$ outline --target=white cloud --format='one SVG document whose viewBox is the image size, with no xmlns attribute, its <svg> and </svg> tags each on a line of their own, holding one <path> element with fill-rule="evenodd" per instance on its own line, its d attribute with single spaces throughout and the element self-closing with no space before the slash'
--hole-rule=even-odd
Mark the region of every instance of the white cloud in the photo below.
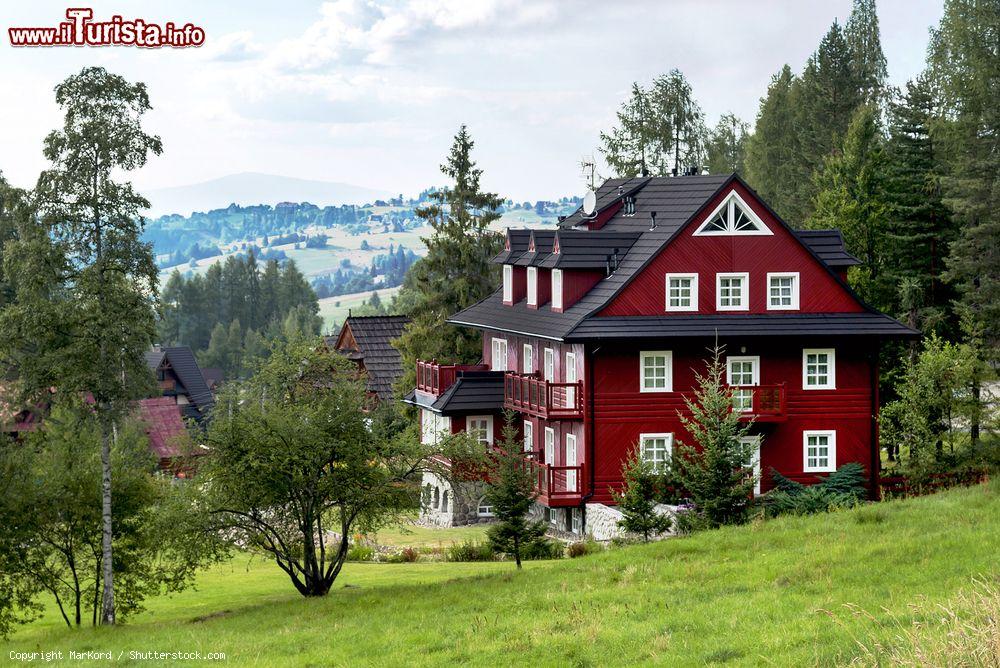
<svg viewBox="0 0 1000 668">
<path fill-rule="evenodd" d="M 202 56 L 208 60 L 215 61 L 234 62 L 250 60 L 258 58 L 262 52 L 262 46 L 254 41 L 252 33 L 248 31 L 242 31 L 222 35 L 216 38 L 209 38 L 201 52 Z"/>
</svg>

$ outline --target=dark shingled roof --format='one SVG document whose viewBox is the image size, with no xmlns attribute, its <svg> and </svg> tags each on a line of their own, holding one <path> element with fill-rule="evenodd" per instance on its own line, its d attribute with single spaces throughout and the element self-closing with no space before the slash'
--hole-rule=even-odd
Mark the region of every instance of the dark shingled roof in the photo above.
<svg viewBox="0 0 1000 668">
<path fill-rule="evenodd" d="M 636 232 L 621 232 L 606 230 L 591 231 L 577 230 L 561 230 L 557 232 L 553 247 L 558 246 L 559 253 L 554 251 L 537 263 L 540 267 L 568 269 L 603 269 L 607 266 L 608 258 L 617 252 L 617 257 L 621 260 L 642 234 Z"/>
<path fill-rule="evenodd" d="M 453 315 L 447 322 L 454 324 L 562 340 L 575 337 L 578 329 L 616 296 L 707 204 L 716 194 L 736 181 L 753 192 L 736 174 L 657 178 L 609 179 L 598 189 L 596 211 L 588 218 L 580 209 L 560 222 L 560 230 L 572 230 L 577 234 L 630 234 L 638 236 L 614 272 L 600 281 L 585 295 L 562 313 L 553 313 L 550 308 L 528 309 L 523 301 L 511 306 L 503 306 L 501 289 L 479 303 Z M 806 234 L 803 245 L 823 264 L 825 255 L 838 264 L 825 264 L 835 280 L 840 280 L 831 267 L 844 266 L 850 256 L 837 247 L 837 241 L 828 231 L 823 236 Z M 537 253 L 525 253 L 513 263 L 519 265 L 543 264 L 547 259 Z M 581 226 L 603 214 L 610 216 L 598 232 L 587 231 Z M 912 336 L 914 331 L 896 322 L 897 327 L 882 336 Z M 618 203 L 627 196 L 634 199 L 634 214 L 628 215 Z M 760 317 L 775 318 L 774 323 L 784 322 L 784 327 L 794 326 L 775 314 Z M 656 211 L 656 226 L 652 230 L 650 213 Z M 869 313 L 883 319 L 891 320 L 869 308 Z M 536 244 L 541 232 L 535 231 Z"/>
<path fill-rule="evenodd" d="M 459 371 L 455 382 L 437 398 L 423 393 L 411 392 L 404 398 L 404 402 L 419 406 L 443 414 L 465 414 L 481 412 L 492 413 L 502 409 L 504 402 L 504 371 Z"/>
<path fill-rule="evenodd" d="M 368 390 L 375 393 L 382 400 L 392 400 L 393 386 L 403 373 L 401 354 L 390 343 L 401 336 L 405 327 L 411 320 L 405 316 L 393 315 L 391 316 L 353 316 L 346 319 L 336 340 L 332 343 L 341 351 L 353 359 L 362 361 L 367 372 Z M 358 347 L 354 350 L 340 347 L 347 329 L 351 333 Z"/>
<path fill-rule="evenodd" d="M 494 262 L 505 264 L 509 264 L 515 261 L 527 250 L 531 233 L 530 229 L 508 229 L 505 244 L 509 249 L 506 247 L 494 258 Z"/>
<path fill-rule="evenodd" d="M 214 397 L 206 382 L 201 370 L 191 349 L 187 346 L 174 346 L 176 347 L 155 348 L 145 354 L 146 361 L 151 370 L 156 371 L 166 360 L 177 377 L 181 387 L 176 388 L 174 394 L 186 394 L 194 408 L 190 416 L 199 419 L 206 417 L 209 411 L 214 405 Z"/>
<path fill-rule="evenodd" d="M 832 230 L 799 230 L 794 233 L 818 256 L 829 266 L 837 268 L 847 267 L 862 264 L 860 260 L 846 251 L 840 230 L 830 229 Z"/>
<path fill-rule="evenodd" d="M 537 266 L 539 262 L 551 253 L 556 230 L 530 230 L 530 237 L 534 242 L 534 251 L 530 250 L 530 246 L 515 260 L 509 263 L 519 266 Z"/>
</svg>

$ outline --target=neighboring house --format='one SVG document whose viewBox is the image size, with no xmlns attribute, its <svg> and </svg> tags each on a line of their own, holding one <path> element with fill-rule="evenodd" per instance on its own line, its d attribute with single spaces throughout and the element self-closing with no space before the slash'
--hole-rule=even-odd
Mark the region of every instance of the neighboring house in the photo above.
<svg viewBox="0 0 1000 668">
<path fill-rule="evenodd" d="M 190 437 L 183 419 L 178 405 L 173 397 L 164 396 L 144 399 L 135 402 L 138 417 L 143 423 L 145 432 L 148 438 L 150 449 L 157 458 L 160 468 L 183 478 L 190 469 L 190 463 L 187 458 L 193 454 L 190 450 Z"/>
<path fill-rule="evenodd" d="M 633 448 L 657 465 L 667 461 L 679 441 L 692 443 L 679 418 L 716 341 L 725 346 L 726 380 L 738 408 L 752 424 L 750 440 L 758 449 L 749 466 L 761 475 L 757 494 L 771 488 L 770 469 L 808 485 L 849 461 L 862 463 L 875 496 L 880 458 L 877 437 L 879 347 L 885 339 L 916 337 L 918 333 L 863 303 L 846 283 L 847 268 L 860 262 L 845 251 L 839 231 L 792 231 L 737 175 L 610 179 L 597 191 L 596 205 L 589 215 L 580 210 L 560 222 L 558 230 L 508 230 L 505 248 L 494 260 L 502 265 L 503 285 L 495 294 L 450 318 L 449 323 L 483 331 L 483 359 L 491 372 L 489 397 L 467 412 L 453 411 L 449 393 L 463 395 L 469 371 L 436 362 L 418 362 L 418 387 L 406 400 L 421 408 L 424 439 L 433 440 L 438 432 L 475 431 L 491 442 L 499 434 L 502 408 L 515 410 L 526 460 L 538 476 L 539 510 L 559 532 L 607 534 L 607 517 L 622 482 L 622 465 Z M 424 514 L 445 524 L 449 518 L 433 506 L 433 496 Z"/>
<path fill-rule="evenodd" d="M 392 341 L 400 337 L 405 327 L 410 321 L 407 316 L 349 316 L 345 321 L 337 337 L 327 337 L 326 343 L 356 363 L 361 371 L 367 373 L 367 387 L 369 394 L 381 401 L 391 401 L 394 385 L 402 375 L 402 359 L 398 350 L 392 345 Z"/>
<path fill-rule="evenodd" d="M 212 367 L 205 368 L 202 368 L 202 374 L 206 384 L 209 388 L 213 395 L 214 398 L 221 388 L 224 381 L 224 374 L 222 368 Z"/>
<path fill-rule="evenodd" d="M 145 355 L 148 366 L 154 372 L 163 397 L 172 397 L 176 405 L 180 407 L 182 416 L 200 422 L 206 418 L 214 404 L 214 397 L 190 348 L 185 346 L 155 347 Z"/>
</svg>

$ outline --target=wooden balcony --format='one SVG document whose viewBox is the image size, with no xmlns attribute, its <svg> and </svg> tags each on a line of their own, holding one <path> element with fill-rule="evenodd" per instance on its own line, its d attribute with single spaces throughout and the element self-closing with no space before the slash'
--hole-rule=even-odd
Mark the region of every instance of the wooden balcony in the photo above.
<svg viewBox="0 0 1000 668">
<path fill-rule="evenodd" d="M 439 396 L 455 382 L 458 371 L 484 371 L 490 368 L 486 365 L 440 364 L 435 360 L 428 362 L 419 359 L 416 364 L 416 390 Z"/>
<path fill-rule="evenodd" d="M 730 388 L 734 393 L 734 400 L 746 420 L 752 419 L 756 422 L 779 422 L 787 420 L 786 390 L 784 382 L 779 384 L 737 387 Z"/>
<path fill-rule="evenodd" d="M 536 489 L 539 493 L 538 501 L 550 507 L 556 507 L 577 506 L 582 500 L 586 483 L 584 466 L 556 466 L 543 463 L 537 460 L 541 453 L 526 453 L 525 462 L 530 467 L 535 478 Z"/>
<path fill-rule="evenodd" d="M 507 371 L 504 378 L 504 404 L 506 408 L 546 419 L 582 419 L 584 402 L 583 383 L 579 381 L 568 383 L 559 383 L 543 380 L 535 374 L 521 374 Z"/>
</svg>

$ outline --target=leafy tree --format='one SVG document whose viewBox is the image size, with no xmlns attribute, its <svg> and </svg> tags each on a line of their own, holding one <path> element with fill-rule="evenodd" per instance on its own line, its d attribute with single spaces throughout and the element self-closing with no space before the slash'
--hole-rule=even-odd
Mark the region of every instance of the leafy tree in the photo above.
<svg viewBox="0 0 1000 668">
<path fill-rule="evenodd" d="M 29 605 L 42 593 L 51 596 L 67 626 L 80 626 L 89 615 L 92 624 L 97 624 L 103 590 L 101 484 L 101 423 L 89 406 L 62 398 L 38 430 L 28 433 L 23 442 L 0 444 L 0 469 L 13 473 L 0 500 L 0 523 L 20 537 L 16 549 L 0 548 L 0 570 L 14 580 L 15 590 L 32 594 L 19 605 Z M 116 612 L 120 619 L 140 611 L 144 600 L 161 592 L 176 592 L 190 585 L 196 569 L 225 553 L 213 533 L 205 531 L 207 516 L 199 510 L 200 490 L 195 486 L 175 485 L 156 473 L 156 462 L 136 421 L 119 420 L 112 456 L 115 493 L 113 498 Z"/>
<path fill-rule="evenodd" d="M 624 516 L 617 525 L 626 532 L 642 534 L 644 542 L 649 542 L 651 536 L 655 536 L 669 530 L 672 524 L 671 518 L 656 511 L 657 500 L 662 495 L 664 484 L 664 477 L 661 472 L 657 471 L 652 463 L 642 457 L 641 449 L 637 446 L 631 453 L 623 465 L 622 471 L 624 483 L 623 491 L 613 494 L 620 510 Z"/>
<path fill-rule="evenodd" d="M 863 264 L 852 269 L 849 277 L 853 286 L 865 298 L 882 307 L 890 303 L 892 286 L 886 286 L 882 273 L 887 252 L 886 231 L 890 205 L 887 200 L 887 161 L 878 119 L 878 111 L 874 107 L 863 106 L 858 108 L 844 139 L 842 152 L 826 157 L 822 171 L 815 174 L 816 189 L 815 210 L 807 225 L 814 229 L 834 228 L 842 230 L 847 250 L 858 256 Z"/>
<path fill-rule="evenodd" d="M 706 147 L 707 164 L 709 173 L 716 174 L 723 174 L 732 172 L 743 173 L 749 129 L 749 125 L 731 112 L 723 115 L 709 136 Z"/>
<path fill-rule="evenodd" d="M 471 158 L 472 140 L 464 124 L 456 136 L 449 157 L 440 170 L 454 182 L 452 186 L 430 194 L 432 204 L 417 211 L 418 217 L 431 225 L 435 232 L 426 242 L 429 253 L 408 270 L 397 304 L 413 320 L 397 343 L 405 361 L 403 384 L 413 385 L 415 362 L 418 358 L 474 363 L 481 357 L 481 338 L 477 332 L 444 324 L 447 317 L 478 302 L 494 292 L 499 281 L 499 269 L 491 260 L 502 249 L 502 236 L 490 228 L 490 224 L 500 218 L 501 197 L 481 190 L 480 181 L 482 171 Z"/>
<path fill-rule="evenodd" d="M 495 461 L 495 466 L 488 477 L 484 496 L 493 509 L 496 522 L 488 528 L 487 537 L 495 552 L 512 555 L 519 570 L 522 566 L 522 555 L 533 546 L 543 541 L 546 530 L 544 523 L 530 521 L 528 514 L 538 494 L 533 470 L 525 461 L 520 451 L 520 446 L 514 426 L 515 422 L 513 414 L 508 412 L 505 416 L 501 439 L 491 456 Z"/>
<path fill-rule="evenodd" d="M 697 387 L 692 398 L 684 398 L 688 415 L 678 412 L 679 418 L 694 443 L 690 444 L 679 442 L 672 460 L 671 473 L 675 482 L 691 499 L 701 520 L 710 527 L 743 522 L 747 519 L 756 479 L 746 471 L 753 454 L 753 446 L 740 440 L 749 434 L 751 424 L 742 422 L 740 413 L 734 410 L 732 391 L 724 384 L 725 365 L 722 360 L 723 348 L 717 345 L 712 351 L 712 358 L 706 365 L 706 373 L 695 373 Z"/>
<path fill-rule="evenodd" d="M 210 506 L 221 530 L 248 547 L 261 550 L 276 562 L 303 596 L 322 596 L 328 593 L 346 560 L 350 537 L 357 531 L 370 532 L 419 506 L 419 474 L 431 453 L 421 446 L 412 429 L 393 439 L 377 440 L 364 412 L 365 390 L 351 363 L 316 339 L 299 339 L 278 347 L 250 380 L 230 386 L 219 399 L 219 407 L 205 437 L 209 448 L 200 472 L 211 492 Z M 339 535 L 332 541 L 330 530 Z"/>
<path fill-rule="evenodd" d="M 795 108 L 793 90 L 796 80 L 789 66 L 785 65 L 779 73 L 773 76 L 766 95 L 761 101 L 754 132 L 747 140 L 745 164 L 747 180 L 782 217 L 794 224 L 801 224 L 801 220 L 792 219 L 794 190 L 788 187 L 797 176 L 795 164 L 798 157 L 798 145 L 794 125 Z"/>
<path fill-rule="evenodd" d="M 144 83 L 133 84 L 101 68 L 90 66 L 56 86 L 56 100 L 65 115 L 64 125 L 46 136 L 44 154 L 52 165 L 40 175 L 35 193 L 40 214 L 37 222 L 26 222 L 5 257 L 5 272 L 25 278 L 16 295 L 17 302 L 4 310 L 0 327 L 26 399 L 37 399 L 52 386 L 68 394 L 91 392 L 101 425 L 103 537 L 102 542 L 102 623 L 115 624 L 112 500 L 112 443 L 114 427 L 126 410 L 128 400 L 141 395 L 152 381 L 143 356 L 153 341 L 157 274 L 150 246 L 140 240 L 144 221 L 140 214 L 150 204 L 127 183 L 114 178 L 145 165 L 148 155 L 161 153 L 160 139 L 143 131 L 141 117 L 151 108 Z"/>
</svg>

